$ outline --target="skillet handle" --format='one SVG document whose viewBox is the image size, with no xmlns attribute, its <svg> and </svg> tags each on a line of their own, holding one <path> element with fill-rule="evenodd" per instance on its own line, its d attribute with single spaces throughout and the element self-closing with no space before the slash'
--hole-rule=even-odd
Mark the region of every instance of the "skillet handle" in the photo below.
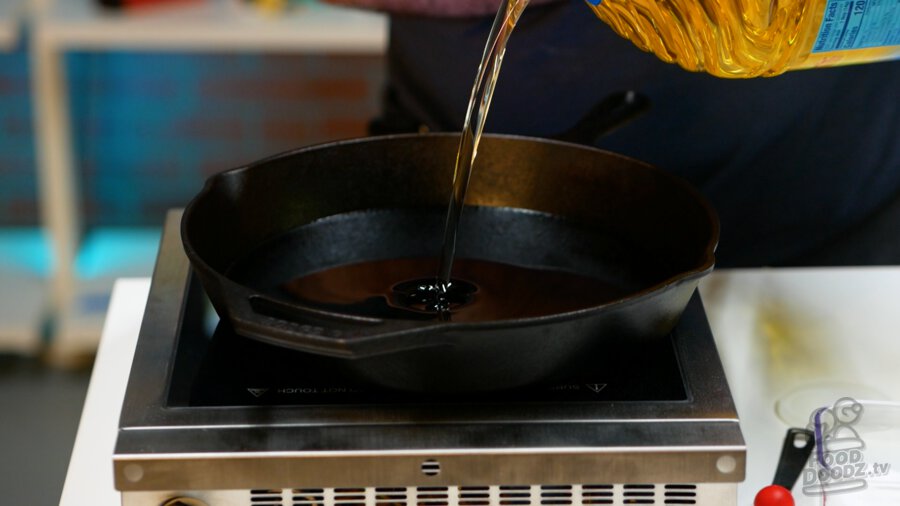
<svg viewBox="0 0 900 506">
<path fill-rule="evenodd" d="M 452 344 L 450 340 L 439 331 L 446 325 L 441 322 L 397 320 L 385 320 L 347 315 L 338 315 L 287 303 L 259 295 L 252 295 L 233 299 L 237 304 L 231 304 L 229 319 L 238 334 L 279 346 L 326 356 L 355 359 L 421 348 Z"/>
<path fill-rule="evenodd" d="M 573 126 L 568 130 L 552 137 L 558 140 L 586 145 L 592 145 L 600 138 L 622 127 L 644 114 L 650 108 L 650 99 L 634 90 L 629 90 L 609 95 L 596 105 Z"/>
</svg>

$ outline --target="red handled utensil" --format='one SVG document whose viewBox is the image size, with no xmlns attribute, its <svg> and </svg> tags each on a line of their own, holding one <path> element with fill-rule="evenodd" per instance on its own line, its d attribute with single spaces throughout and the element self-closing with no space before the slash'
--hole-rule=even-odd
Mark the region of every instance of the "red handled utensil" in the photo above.
<svg viewBox="0 0 900 506">
<path fill-rule="evenodd" d="M 804 429 L 790 428 L 786 434 L 774 479 L 772 484 L 761 489 L 757 494 L 754 500 L 754 506 L 794 506 L 794 500 L 791 491 L 806 464 L 815 445 L 815 437 L 812 431 Z"/>
</svg>

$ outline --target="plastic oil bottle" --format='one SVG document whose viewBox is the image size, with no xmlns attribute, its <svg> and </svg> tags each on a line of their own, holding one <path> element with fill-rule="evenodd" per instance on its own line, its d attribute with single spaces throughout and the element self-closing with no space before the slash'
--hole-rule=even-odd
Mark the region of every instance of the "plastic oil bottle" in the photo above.
<svg viewBox="0 0 900 506">
<path fill-rule="evenodd" d="M 586 0 L 597 15 L 620 35 L 667 62 L 676 63 L 688 70 L 706 72 L 720 77 L 739 78 L 776 75 L 794 69 L 842 65 L 900 58 L 900 0 Z"/>
</svg>

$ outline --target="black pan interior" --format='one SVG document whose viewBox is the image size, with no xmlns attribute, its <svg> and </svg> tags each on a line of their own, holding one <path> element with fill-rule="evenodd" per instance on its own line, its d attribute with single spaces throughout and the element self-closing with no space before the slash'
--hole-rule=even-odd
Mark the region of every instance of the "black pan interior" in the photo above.
<svg viewBox="0 0 900 506">
<path fill-rule="evenodd" d="M 636 244 L 607 230 L 585 226 L 545 213 L 513 208 L 481 206 L 464 211 L 457 252 L 458 257 L 485 260 L 527 267 L 565 271 L 596 278 L 633 293 L 650 286 L 672 273 L 671 263 L 665 257 L 656 258 Z M 335 266 L 366 261 L 402 258 L 437 257 L 440 250 L 444 214 L 441 208 L 424 209 L 383 209 L 338 214 L 295 229 L 263 244 L 231 266 L 227 273 L 228 278 L 262 293 L 276 297 L 287 297 L 281 286 L 291 279 Z M 434 276 L 436 272 L 422 272 L 422 278 Z"/>
<path fill-rule="evenodd" d="M 275 279 L 349 262 L 392 256 L 436 255 L 458 135 L 388 137 L 339 143 L 287 153 L 213 178 L 186 211 L 183 234 L 188 254 L 202 269 L 268 290 Z M 624 266 L 640 265 L 637 277 L 662 282 L 673 275 L 710 268 L 718 231 L 714 215 L 699 195 L 681 180 L 643 163 L 599 150 L 545 140 L 486 136 L 482 141 L 464 215 L 461 255 L 503 261 L 518 265 L 565 266 L 590 275 L 633 277 Z"/>
</svg>

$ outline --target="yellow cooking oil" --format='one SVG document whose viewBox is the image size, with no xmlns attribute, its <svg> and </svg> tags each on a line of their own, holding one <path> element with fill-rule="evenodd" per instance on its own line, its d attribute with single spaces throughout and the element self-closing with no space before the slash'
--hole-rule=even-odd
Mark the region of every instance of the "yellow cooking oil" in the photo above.
<svg viewBox="0 0 900 506">
<path fill-rule="evenodd" d="M 643 50 L 651 52 L 664 61 L 677 64 L 688 70 L 705 72 L 724 78 L 742 78 L 777 75 L 789 70 L 852 64 L 900 58 L 900 3 L 896 0 L 586 0 L 598 17 Z"/>
</svg>

